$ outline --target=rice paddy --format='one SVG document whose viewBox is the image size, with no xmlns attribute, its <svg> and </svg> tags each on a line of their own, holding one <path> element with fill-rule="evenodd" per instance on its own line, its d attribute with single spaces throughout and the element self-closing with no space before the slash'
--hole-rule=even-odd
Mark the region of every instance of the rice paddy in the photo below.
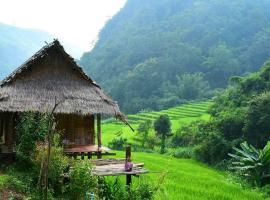
<svg viewBox="0 0 270 200">
<path fill-rule="evenodd" d="M 149 181 L 151 185 L 155 186 L 160 184 L 160 188 L 155 196 L 155 200 L 240 200 L 259 200 L 268 199 L 259 192 L 251 189 L 245 189 L 239 184 L 235 183 L 229 174 L 214 169 L 194 160 L 188 159 L 179 159 L 164 155 L 153 153 L 132 152 L 132 160 L 135 162 L 144 162 L 146 167 L 150 172 L 148 175 L 143 175 L 139 178 L 133 178 L 134 184 L 139 183 L 140 180 L 145 180 Z M 157 112 L 144 112 L 132 115 L 128 115 L 129 122 L 136 131 L 138 124 L 146 120 L 150 120 L 153 121 L 163 114 L 167 114 L 171 120 L 173 133 L 182 125 L 200 119 L 205 120 L 209 120 L 210 116 L 207 111 L 212 102 L 201 102 L 199 103 L 190 103 Z M 136 134 L 130 130 L 130 128 L 117 121 L 111 119 L 109 120 L 103 121 L 102 130 L 102 138 L 105 145 L 114 138 L 121 136 L 128 139 L 128 141 L 132 141 Z M 117 151 L 117 157 L 124 157 L 124 152 Z M 154 130 L 151 130 L 152 134 L 154 134 Z M 165 180 L 161 181 L 163 176 Z M 120 178 L 124 181 L 124 177 Z"/>
<path fill-rule="evenodd" d="M 128 115 L 128 121 L 135 130 L 136 130 L 139 124 L 147 120 L 151 120 L 152 122 L 156 119 L 161 115 L 166 114 L 168 115 L 171 121 L 172 125 L 172 131 L 174 132 L 182 126 L 182 125 L 200 119 L 207 120 L 211 117 L 207 112 L 212 102 L 208 101 L 206 102 L 188 103 L 168 109 L 159 111 L 147 112 L 141 112 L 136 114 Z M 103 121 L 102 128 L 102 133 L 103 145 L 107 145 L 113 138 L 122 136 L 122 137 L 127 139 L 131 143 L 136 133 L 132 132 L 130 128 L 122 123 L 113 119 L 108 119 Z"/>
<path fill-rule="evenodd" d="M 199 162 L 189 159 L 178 159 L 163 155 L 152 153 L 132 152 L 132 158 L 134 162 L 144 162 L 147 169 L 150 170 L 150 174 L 142 175 L 140 178 L 132 177 L 135 184 L 140 180 L 149 181 L 151 185 L 155 186 L 160 184 L 160 188 L 155 196 L 155 200 L 228 200 L 270 200 L 259 192 L 248 188 L 244 188 L 239 184 L 235 183 L 230 175 L 224 172 L 219 171 L 209 167 Z M 124 152 L 117 152 L 117 156 L 124 156 Z M 161 181 L 163 176 L 165 181 Z"/>
</svg>

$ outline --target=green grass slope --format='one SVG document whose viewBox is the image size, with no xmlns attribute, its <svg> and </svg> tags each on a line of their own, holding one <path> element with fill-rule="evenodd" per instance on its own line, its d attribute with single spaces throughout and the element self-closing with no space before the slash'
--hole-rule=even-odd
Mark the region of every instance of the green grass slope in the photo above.
<svg viewBox="0 0 270 200">
<path fill-rule="evenodd" d="M 243 189 L 240 185 L 233 182 L 228 174 L 216 170 L 196 161 L 187 159 L 179 159 L 152 153 L 141 153 L 135 152 L 131 154 L 134 162 L 144 162 L 146 167 L 151 173 L 141 176 L 142 179 L 148 179 L 154 185 L 156 185 L 162 174 L 165 173 L 165 177 L 164 181 L 161 185 L 159 191 L 154 198 L 157 200 L 228 200 L 257 200 L 270 199 L 264 197 L 259 193 L 250 189 Z M 124 156 L 124 152 L 117 152 L 117 156 L 122 157 Z M 139 179 L 134 177 L 133 180 L 135 184 Z"/>
<path fill-rule="evenodd" d="M 148 181 L 153 187 L 159 185 L 159 189 L 155 194 L 155 200 L 270 200 L 264 196 L 260 192 L 250 189 L 245 189 L 239 184 L 234 183 L 229 175 L 223 172 L 216 170 L 196 161 L 188 159 L 179 159 L 170 157 L 163 155 L 151 153 L 132 152 L 132 158 L 133 162 L 144 162 L 147 169 L 148 169 L 150 173 L 142 175 L 138 178 L 132 176 L 133 184 L 135 185 L 139 183 L 139 181 Z M 7 182 L 14 174 L 0 174 L 0 192 L 6 192 L 6 186 Z M 124 152 L 117 152 L 117 157 L 124 157 Z M 125 177 L 123 175 L 120 179 L 124 182 Z M 106 177 L 111 180 L 116 178 L 114 177 Z"/>
<path fill-rule="evenodd" d="M 182 125 L 190 122 L 196 120 L 201 119 L 208 120 L 210 116 L 207 111 L 212 102 L 208 101 L 207 102 L 191 103 L 184 104 L 179 106 L 168 109 L 155 112 L 143 112 L 136 114 L 132 115 L 128 115 L 128 120 L 132 127 L 136 130 L 139 124 L 140 123 L 146 120 L 150 120 L 153 121 L 163 114 L 167 114 L 171 120 L 172 126 L 172 131 L 174 132 Z M 107 145 L 113 138 L 121 136 L 128 139 L 131 142 L 136 134 L 136 133 L 132 132 L 128 126 L 126 126 L 122 123 L 115 120 L 110 119 L 103 121 L 102 128 L 103 137 L 102 135 L 103 145 Z"/>
</svg>

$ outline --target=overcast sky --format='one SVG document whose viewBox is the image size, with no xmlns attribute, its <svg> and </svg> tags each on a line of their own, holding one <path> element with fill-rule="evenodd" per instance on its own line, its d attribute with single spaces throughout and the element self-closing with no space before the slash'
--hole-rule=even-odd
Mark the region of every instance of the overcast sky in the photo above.
<svg viewBox="0 0 270 200">
<path fill-rule="evenodd" d="M 26 28 L 34 28 L 44 30 L 77 46 L 86 51 L 91 48 L 91 44 L 97 37 L 99 30 L 104 26 L 105 22 L 120 10 L 125 4 L 126 0 L 0 0 L 0 22 Z"/>
</svg>

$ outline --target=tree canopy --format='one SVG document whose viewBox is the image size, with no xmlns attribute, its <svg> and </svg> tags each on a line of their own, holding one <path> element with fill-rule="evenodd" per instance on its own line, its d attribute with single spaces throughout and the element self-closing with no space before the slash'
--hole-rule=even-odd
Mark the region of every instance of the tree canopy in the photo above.
<svg viewBox="0 0 270 200">
<path fill-rule="evenodd" d="M 187 1 L 169 0 L 128 0 L 126 4 L 105 26 L 101 31 L 97 42 L 93 50 L 84 54 L 80 60 L 80 63 L 91 77 L 104 87 L 111 96 L 118 101 L 122 109 L 126 112 L 135 112 L 145 109 L 159 109 L 175 105 L 187 100 L 196 99 L 202 99 L 211 96 L 214 89 L 227 87 L 228 78 L 232 75 L 241 75 L 257 70 L 270 55 L 270 11 L 270 2 L 266 0 L 255 0 L 251 1 L 241 0 L 232 1 L 222 0 L 191 0 Z M 179 85 L 179 76 L 181 85 L 183 81 L 192 80 L 191 91 L 187 88 L 181 89 Z M 198 93 L 198 86 L 203 89 L 203 94 Z"/>
<path fill-rule="evenodd" d="M 233 77 L 231 80 L 231 86 L 224 92 L 218 95 L 211 110 L 211 113 L 217 129 L 223 134 L 226 139 L 230 140 L 238 138 L 242 138 L 257 147 L 263 147 L 270 138 L 270 126 L 269 122 L 270 118 L 270 64 L 269 60 L 258 72 L 252 73 L 245 77 Z"/>
</svg>

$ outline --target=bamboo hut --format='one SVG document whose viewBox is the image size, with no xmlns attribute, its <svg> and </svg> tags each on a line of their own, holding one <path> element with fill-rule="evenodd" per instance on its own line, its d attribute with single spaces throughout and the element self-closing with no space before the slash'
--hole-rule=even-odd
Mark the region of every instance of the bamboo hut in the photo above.
<svg viewBox="0 0 270 200">
<path fill-rule="evenodd" d="M 96 83 L 88 76 L 84 73 L 82 69 L 65 51 L 63 47 L 57 39 L 51 43 L 46 45 L 0 83 L 0 153 L 14 153 L 16 136 L 15 131 L 17 119 L 21 112 L 31 111 L 43 113 L 51 110 L 57 101 L 61 101 L 55 112 L 55 116 L 57 123 L 57 129 L 63 132 L 63 139 L 64 148 L 67 153 L 85 153 L 107 151 L 102 147 L 101 138 L 101 115 L 108 115 L 113 116 L 125 122 L 125 117 L 121 112 L 116 102 L 106 95 Z"/>
</svg>

